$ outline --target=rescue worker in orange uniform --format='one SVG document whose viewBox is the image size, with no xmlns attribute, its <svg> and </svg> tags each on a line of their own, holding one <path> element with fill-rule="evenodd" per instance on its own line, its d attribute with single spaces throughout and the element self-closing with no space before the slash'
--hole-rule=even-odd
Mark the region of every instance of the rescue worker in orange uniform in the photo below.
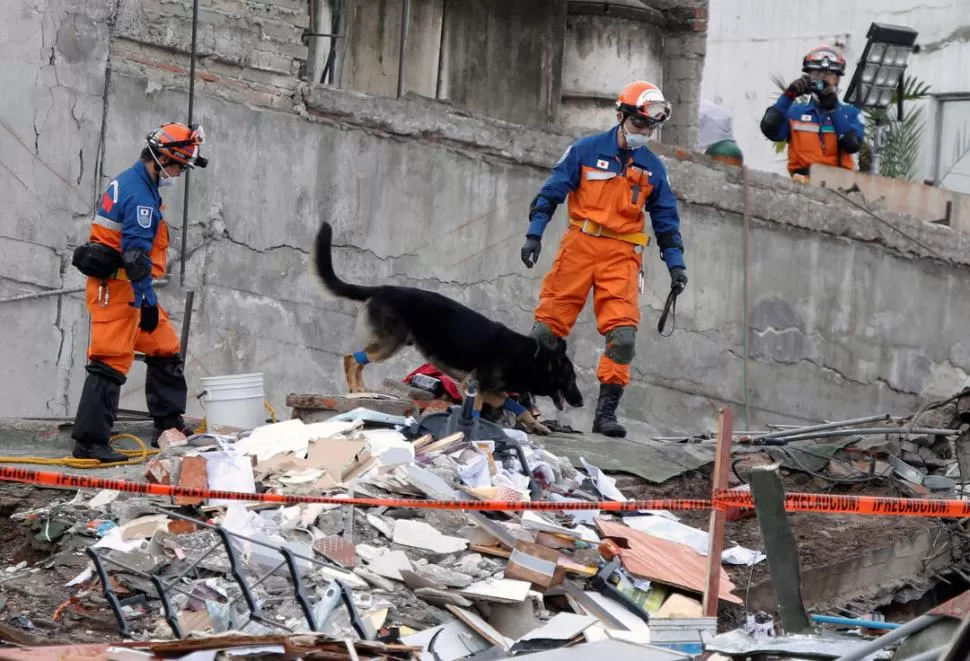
<svg viewBox="0 0 970 661">
<path fill-rule="evenodd" d="M 820 163 L 855 170 L 855 163 L 852 155 L 858 153 L 862 145 L 865 129 L 860 109 L 852 105 L 841 103 L 838 98 L 838 85 L 845 72 L 846 64 L 844 57 L 833 48 L 823 45 L 812 50 L 803 59 L 803 75 L 791 83 L 775 103 L 766 110 L 760 124 L 761 131 L 770 141 L 788 141 L 788 171 L 792 177 L 808 177 L 811 164 Z M 809 103 L 795 103 L 796 98 L 806 94 L 812 94 Z"/>
<path fill-rule="evenodd" d="M 145 390 L 148 410 L 155 423 L 152 445 L 157 447 L 158 438 L 165 429 L 176 428 L 190 435 L 182 417 L 185 411 L 187 395 L 179 338 L 165 310 L 159 305 L 152 282 L 165 274 L 169 241 L 168 227 L 163 217 L 160 188 L 173 184 L 186 168 L 207 166 L 207 160 L 198 153 L 204 137 L 201 127 L 169 122 L 149 134 L 139 161 L 108 184 L 103 194 L 86 243 L 75 249 L 73 264 L 87 276 L 86 302 L 91 318 L 87 373 L 73 427 L 74 457 L 98 459 L 102 464 L 126 461 L 128 457 L 112 449 L 108 442 L 119 404 L 121 387 L 125 382 L 136 351 L 145 353 L 146 371 Z"/>
<path fill-rule="evenodd" d="M 640 323 L 639 297 L 643 282 L 643 252 L 649 241 L 644 231 L 645 213 L 649 213 L 662 259 L 670 272 L 672 290 L 683 291 L 687 281 L 677 204 L 661 160 L 647 147 L 649 138 L 670 117 L 671 107 L 658 87 L 646 81 L 633 81 L 621 91 L 615 105 L 618 124 L 607 131 L 582 138 L 568 147 L 531 203 L 526 241 L 521 250 L 522 261 L 531 269 L 540 255 L 542 235 L 557 207 L 568 199 L 569 227 L 564 235 L 549 273 L 544 277 L 531 336 L 553 347 L 570 333 L 592 289 L 598 332 L 605 337 L 605 351 L 600 359 L 597 372 L 600 388 L 592 431 L 615 437 L 625 436 L 627 430 L 617 421 L 616 412 L 625 387 L 629 384 L 637 330 Z"/>
</svg>

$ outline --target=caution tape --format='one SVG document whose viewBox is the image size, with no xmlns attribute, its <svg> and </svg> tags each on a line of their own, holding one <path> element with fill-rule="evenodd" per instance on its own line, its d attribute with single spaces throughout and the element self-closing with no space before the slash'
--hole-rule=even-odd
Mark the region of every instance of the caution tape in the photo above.
<svg viewBox="0 0 970 661">
<path fill-rule="evenodd" d="M 46 487 L 86 489 L 104 489 L 160 497 L 181 497 L 285 504 L 290 505 L 303 503 L 447 510 L 490 511 L 568 511 L 597 510 L 619 512 L 633 512 L 647 510 L 669 510 L 674 511 L 724 509 L 729 507 L 754 508 L 751 492 L 736 490 L 723 490 L 716 492 L 714 501 L 703 499 L 663 499 L 612 501 L 502 501 L 442 500 L 316 496 L 270 493 L 254 493 L 184 487 L 171 485 L 142 483 L 80 475 L 0 466 L 0 479 Z M 944 518 L 970 518 L 970 502 L 955 500 L 921 499 L 863 496 L 838 496 L 804 493 L 788 493 L 785 497 L 785 510 L 791 512 Z"/>
<path fill-rule="evenodd" d="M 835 514 L 849 514 L 883 516 L 900 516 L 942 518 L 959 518 L 970 517 L 970 502 L 959 500 L 862 496 L 839 496 L 793 492 L 785 495 L 785 510 L 789 512 L 811 512 Z M 723 505 L 750 508 L 754 506 L 751 493 L 737 490 L 724 490 L 715 493 L 715 500 L 723 509 Z"/>
<path fill-rule="evenodd" d="M 631 511 L 659 509 L 676 510 L 711 510 L 711 500 L 699 499 L 666 499 L 592 502 L 586 501 L 467 501 L 317 496 L 240 492 L 183 487 L 170 485 L 141 483 L 47 471 L 38 471 L 20 468 L 0 467 L 0 479 L 49 487 L 97 489 L 105 489 L 161 497 L 182 497 L 287 504 L 298 504 L 302 503 L 450 510 L 502 511 L 519 510 L 544 510 L 549 511 L 582 510 Z"/>
</svg>

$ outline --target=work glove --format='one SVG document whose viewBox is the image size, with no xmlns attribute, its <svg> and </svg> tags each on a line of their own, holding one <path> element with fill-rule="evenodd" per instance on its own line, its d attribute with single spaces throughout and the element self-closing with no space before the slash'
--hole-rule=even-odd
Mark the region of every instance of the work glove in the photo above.
<svg viewBox="0 0 970 661">
<path fill-rule="evenodd" d="M 838 97 L 837 90 L 831 86 L 826 86 L 822 91 L 818 93 L 818 104 L 821 109 L 825 111 L 831 111 L 838 107 Z"/>
<path fill-rule="evenodd" d="M 139 322 L 139 328 L 147 333 L 151 333 L 157 328 L 159 319 L 158 305 L 143 305 L 140 309 L 141 314 Z"/>
<path fill-rule="evenodd" d="M 671 290 L 679 295 L 685 288 L 688 280 L 685 269 L 681 267 L 674 267 L 669 270 L 671 278 Z"/>
<path fill-rule="evenodd" d="M 541 251 L 541 241 L 539 237 L 529 235 L 527 238 L 521 250 L 521 259 L 527 268 L 532 268 L 537 261 Z"/>
<path fill-rule="evenodd" d="M 790 84 L 785 91 L 785 95 L 793 99 L 808 93 L 811 89 L 812 81 L 808 75 L 804 75 L 791 83 Z"/>
</svg>

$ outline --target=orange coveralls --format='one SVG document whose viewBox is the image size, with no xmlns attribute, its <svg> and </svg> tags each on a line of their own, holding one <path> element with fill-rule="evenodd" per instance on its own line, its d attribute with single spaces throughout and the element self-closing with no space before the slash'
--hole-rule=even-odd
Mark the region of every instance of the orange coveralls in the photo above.
<svg viewBox="0 0 970 661">
<path fill-rule="evenodd" d="M 627 385 L 630 381 L 630 367 L 636 330 L 640 322 L 639 295 L 642 289 L 643 249 L 650 243 L 644 231 L 645 213 L 649 213 L 662 258 L 669 268 L 685 268 L 676 199 L 669 185 L 666 170 L 659 158 L 647 148 L 621 149 L 618 142 L 619 125 L 610 130 L 580 139 L 568 148 L 532 203 L 528 235 L 540 237 L 557 206 L 567 199 L 570 225 L 562 239 L 551 269 L 544 279 L 535 316 L 536 322 L 545 326 L 557 337 L 567 337 L 585 304 L 591 287 L 598 332 L 606 337 L 606 350 L 599 360 L 597 376 L 601 383 Z"/>
</svg>

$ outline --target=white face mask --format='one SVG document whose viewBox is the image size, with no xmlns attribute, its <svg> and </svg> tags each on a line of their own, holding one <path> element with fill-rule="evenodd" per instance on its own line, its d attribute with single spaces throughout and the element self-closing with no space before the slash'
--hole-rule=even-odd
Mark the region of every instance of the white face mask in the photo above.
<svg viewBox="0 0 970 661">
<path fill-rule="evenodd" d="M 159 176 L 158 187 L 160 188 L 174 186 L 176 178 L 172 177 L 164 176 Z"/>
<path fill-rule="evenodd" d="M 651 137 L 647 134 L 635 133 L 630 133 L 626 131 L 625 126 L 621 125 L 621 129 L 629 149 L 635 149 L 647 146 Z"/>
</svg>

